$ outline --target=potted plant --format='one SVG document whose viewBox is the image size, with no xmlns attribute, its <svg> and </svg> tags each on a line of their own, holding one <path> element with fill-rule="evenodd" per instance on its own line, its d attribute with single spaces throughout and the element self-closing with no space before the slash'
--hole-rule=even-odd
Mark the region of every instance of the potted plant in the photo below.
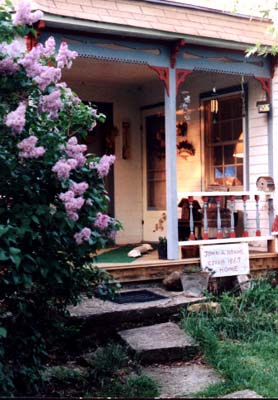
<svg viewBox="0 0 278 400">
<path fill-rule="evenodd" d="M 160 236 L 158 240 L 159 240 L 158 245 L 158 255 L 159 259 L 167 259 L 167 238 L 163 236 Z"/>
</svg>

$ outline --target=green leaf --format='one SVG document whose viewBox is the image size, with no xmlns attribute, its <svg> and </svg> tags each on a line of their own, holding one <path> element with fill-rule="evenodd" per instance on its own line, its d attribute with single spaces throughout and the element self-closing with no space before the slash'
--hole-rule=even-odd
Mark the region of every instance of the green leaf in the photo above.
<svg viewBox="0 0 278 400">
<path fill-rule="evenodd" d="M 40 222 L 36 215 L 32 215 L 31 219 L 37 224 L 40 224 Z"/>
<path fill-rule="evenodd" d="M 4 261 L 8 259 L 9 259 L 9 255 L 8 257 L 3 249 L 0 249 L 0 261 Z"/>
<path fill-rule="evenodd" d="M 0 327 L 0 337 L 2 337 L 6 338 L 7 336 L 7 331 L 4 327 Z"/>
<path fill-rule="evenodd" d="M 11 226 L 8 226 L 0 225 L 0 237 L 1 237 L 6 233 L 9 231 L 10 227 Z"/>
<path fill-rule="evenodd" d="M 11 255 L 10 258 L 15 265 L 18 266 L 20 265 L 22 258 L 18 255 Z"/>
<path fill-rule="evenodd" d="M 20 252 L 21 254 L 21 250 L 17 248 L 13 247 L 10 247 L 9 250 L 10 254 L 15 255 L 19 254 Z"/>
</svg>

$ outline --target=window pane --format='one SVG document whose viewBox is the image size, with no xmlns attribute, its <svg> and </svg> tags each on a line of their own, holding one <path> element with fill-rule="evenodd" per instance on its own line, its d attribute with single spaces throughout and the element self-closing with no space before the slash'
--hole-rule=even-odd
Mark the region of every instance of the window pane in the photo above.
<svg viewBox="0 0 278 400">
<path fill-rule="evenodd" d="M 215 168 L 214 171 L 214 175 L 215 179 L 222 178 L 223 176 L 223 172 L 222 168 Z"/>
<path fill-rule="evenodd" d="M 214 153 L 213 164 L 217 166 L 218 165 L 222 165 L 223 162 L 222 157 L 222 147 L 220 146 L 216 146 L 218 147 L 214 147 Z"/>
<path fill-rule="evenodd" d="M 233 124 L 231 120 L 229 121 L 225 121 L 221 123 L 221 135 L 222 141 L 229 141 L 233 139 Z"/>
<path fill-rule="evenodd" d="M 227 177 L 235 177 L 236 175 L 236 167 L 234 166 L 226 166 L 224 169 L 224 176 Z"/>
<path fill-rule="evenodd" d="M 235 146 L 233 145 L 227 145 L 225 146 L 224 147 L 224 164 L 234 164 L 235 160 L 234 156 L 234 152 Z"/>
</svg>

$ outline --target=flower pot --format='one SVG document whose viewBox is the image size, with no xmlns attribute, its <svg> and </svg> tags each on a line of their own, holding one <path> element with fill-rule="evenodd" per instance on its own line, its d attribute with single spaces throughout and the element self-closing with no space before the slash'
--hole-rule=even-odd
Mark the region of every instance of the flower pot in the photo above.
<svg viewBox="0 0 278 400">
<path fill-rule="evenodd" d="M 159 242 L 158 246 L 157 251 L 158 249 L 158 258 L 161 259 L 167 259 L 167 243 L 164 243 L 160 244 Z"/>
</svg>

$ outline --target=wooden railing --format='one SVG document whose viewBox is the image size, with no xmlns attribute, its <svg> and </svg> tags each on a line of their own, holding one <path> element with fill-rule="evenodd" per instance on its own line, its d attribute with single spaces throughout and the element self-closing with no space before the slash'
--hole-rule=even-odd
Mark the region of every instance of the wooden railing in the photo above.
<svg viewBox="0 0 278 400">
<path fill-rule="evenodd" d="M 272 241 L 274 236 L 271 233 L 271 228 L 274 220 L 273 199 L 272 194 L 261 192 L 251 192 L 244 191 L 240 192 L 187 192 L 179 193 L 180 198 L 187 199 L 186 203 L 189 207 L 187 222 L 185 219 L 179 219 L 179 226 L 184 228 L 183 233 L 179 233 L 179 246 L 188 246 L 204 244 L 211 244 L 235 242 L 249 242 Z M 200 205 L 199 215 L 196 219 L 196 203 Z"/>
</svg>

